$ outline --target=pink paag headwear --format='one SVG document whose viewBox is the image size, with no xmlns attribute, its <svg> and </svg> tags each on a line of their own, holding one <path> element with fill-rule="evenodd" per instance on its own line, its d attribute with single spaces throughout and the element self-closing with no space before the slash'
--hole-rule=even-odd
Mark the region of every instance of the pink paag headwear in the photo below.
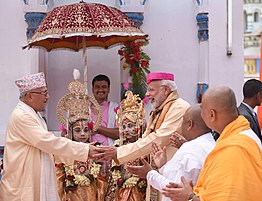
<svg viewBox="0 0 262 201">
<path fill-rule="evenodd" d="M 147 76 L 147 83 L 148 85 L 151 81 L 156 80 L 169 80 L 174 81 L 174 74 L 169 73 L 165 72 L 152 72 L 154 73 L 149 73 Z"/>
<path fill-rule="evenodd" d="M 42 87 L 46 87 L 45 77 L 43 72 L 39 73 L 30 75 L 27 75 L 15 81 L 15 83 L 18 87 L 20 92 L 20 94 L 24 93 L 33 89 L 41 88 Z"/>
</svg>

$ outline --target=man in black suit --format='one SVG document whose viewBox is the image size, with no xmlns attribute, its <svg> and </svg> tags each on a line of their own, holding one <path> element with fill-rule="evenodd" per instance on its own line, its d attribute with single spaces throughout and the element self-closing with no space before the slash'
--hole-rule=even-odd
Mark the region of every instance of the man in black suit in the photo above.
<svg viewBox="0 0 262 201">
<path fill-rule="evenodd" d="M 243 101 L 238 108 L 239 114 L 243 115 L 250 123 L 250 125 L 251 129 L 255 132 L 261 141 L 262 143 L 262 139 L 260 125 L 259 125 L 257 116 L 254 110 L 254 109 L 256 106 L 260 106 L 262 101 L 262 82 L 258 80 L 254 79 L 249 79 L 251 80 L 246 81 L 243 87 L 243 93 L 244 99 Z"/>
</svg>

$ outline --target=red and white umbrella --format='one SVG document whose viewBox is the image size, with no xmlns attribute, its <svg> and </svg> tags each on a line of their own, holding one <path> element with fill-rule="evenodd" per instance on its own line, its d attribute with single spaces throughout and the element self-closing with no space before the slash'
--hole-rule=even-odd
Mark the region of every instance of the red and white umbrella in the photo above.
<svg viewBox="0 0 262 201">
<path fill-rule="evenodd" d="M 129 19 L 126 15 L 116 8 L 96 3 L 88 3 L 82 2 L 73 4 L 60 6 L 55 8 L 46 15 L 34 33 L 31 39 L 28 40 L 28 44 L 24 47 L 42 46 L 48 51 L 58 48 L 68 48 L 77 51 L 83 47 L 84 78 L 87 83 L 87 72 L 86 51 L 86 47 L 100 47 L 107 48 L 113 45 L 129 41 L 133 41 L 139 39 L 146 39 L 147 35 L 138 28 L 131 19 Z"/>
</svg>

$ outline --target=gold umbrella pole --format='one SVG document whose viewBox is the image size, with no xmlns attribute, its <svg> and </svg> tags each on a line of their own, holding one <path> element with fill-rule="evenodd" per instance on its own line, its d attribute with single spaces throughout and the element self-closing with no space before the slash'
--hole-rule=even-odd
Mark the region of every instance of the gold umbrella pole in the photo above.
<svg viewBox="0 0 262 201">
<path fill-rule="evenodd" d="M 87 83 L 88 77 L 88 72 L 87 61 L 87 57 L 86 48 L 87 50 L 86 45 L 86 38 L 87 37 L 83 36 L 83 43 L 82 41 L 83 47 L 83 60 L 84 76 L 84 85 L 86 88 L 86 94 L 88 94 L 88 81 Z"/>
</svg>

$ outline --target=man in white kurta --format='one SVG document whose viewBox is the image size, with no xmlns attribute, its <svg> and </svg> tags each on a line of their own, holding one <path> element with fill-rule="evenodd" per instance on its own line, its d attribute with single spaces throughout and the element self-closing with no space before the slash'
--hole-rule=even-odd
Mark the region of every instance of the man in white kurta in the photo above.
<svg viewBox="0 0 262 201">
<path fill-rule="evenodd" d="M 151 152 L 155 161 L 157 166 L 161 167 L 158 172 L 154 170 L 145 162 L 144 166 L 137 167 L 133 166 L 128 167 L 128 170 L 132 173 L 137 175 L 142 178 L 146 177 L 149 184 L 156 189 L 160 191 L 168 184 L 171 182 L 180 183 L 181 181 L 181 177 L 184 176 L 188 181 L 191 180 L 195 186 L 199 175 L 204 163 L 205 159 L 215 146 L 215 141 L 212 135 L 209 131 L 211 130 L 206 126 L 201 117 L 201 111 L 199 105 L 194 105 L 187 110 L 183 118 L 182 127 L 182 134 L 188 141 L 183 144 L 177 151 L 174 155 L 171 160 L 167 161 L 164 165 L 162 163 L 166 162 L 166 154 L 159 145 L 153 145 Z M 161 201 L 166 201 L 171 200 L 164 196 Z"/>
<path fill-rule="evenodd" d="M 64 158 L 81 161 L 86 161 L 88 157 L 94 153 L 95 148 L 91 145 L 74 142 L 65 138 L 58 137 L 47 131 L 47 127 L 45 122 L 39 113 L 44 107 L 49 97 L 43 73 L 39 73 L 23 77 L 15 82 L 20 91 L 20 101 L 12 113 L 8 123 L 6 135 L 6 141 L 4 153 L 4 171 L 1 183 L 0 184 L 0 201 L 14 201 L 18 200 L 33 201 L 57 201 L 59 198 L 56 189 L 56 185 L 54 167 L 54 155 L 61 157 L 61 161 Z"/>
<path fill-rule="evenodd" d="M 209 132 L 193 140 L 184 143 L 178 150 L 172 158 L 172 159 L 159 169 L 159 172 L 152 170 L 148 172 L 147 176 L 147 180 L 150 185 L 156 189 L 160 191 L 168 184 L 171 182 L 177 183 L 181 183 L 181 177 L 184 176 L 187 181 L 193 180 L 192 181 L 195 186 L 199 175 L 204 163 L 205 159 L 215 146 L 215 141 L 211 133 Z M 164 196 L 162 199 L 162 201 L 172 200 Z"/>
</svg>

